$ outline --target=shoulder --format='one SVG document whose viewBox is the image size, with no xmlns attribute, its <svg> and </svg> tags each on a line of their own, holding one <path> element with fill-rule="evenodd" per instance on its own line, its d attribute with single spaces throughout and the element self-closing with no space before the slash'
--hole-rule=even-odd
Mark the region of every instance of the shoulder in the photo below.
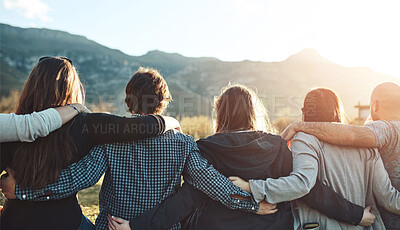
<svg viewBox="0 0 400 230">
<path fill-rule="evenodd" d="M 288 142 L 279 135 L 274 134 L 272 133 L 264 132 L 260 132 L 257 134 L 261 136 L 261 138 L 260 140 L 267 143 L 271 146 L 275 146 L 275 148 L 282 148 L 283 145 L 285 147 L 283 148 L 288 148 Z"/>
<path fill-rule="evenodd" d="M 296 133 L 292 140 L 293 141 L 301 141 L 314 143 L 318 143 L 320 141 L 314 136 L 303 132 L 300 132 Z"/>
<path fill-rule="evenodd" d="M 188 143 L 192 143 L 190 144 L 196 143 L 193 137 L 189 135 L 185 134 L 175 130 L 171 130 L 166 132 L 167 133 L 171 133 L 173 132 L 173 134 L 172 134 L 173 138 L 179 140 L 184 141 Z"/>
<path fill-rule="evenodd" d="M 321 141 L 319 141 L 315 136 L 302 132 L 298 132 L 294 137 L 291 142 L 291 146 L 293 151 L 293 148 L 307 148 L 315 150 L 317 153 L 322 147 Z"/>
<path fill-rule="evenodd" d="M 281 136 L 276 134 L 265 132 L 263 132 L 259 131 L 258 134 L 263 136 L 264 138 L 268 138 L 274 140 L 284 140 Z"/>
<path fill-rule="evenodd" d="M 155 140 L 159 139 L 170 140 L 176 142 L 180 142 L 192 145 L 196 145 L 196 140 L 195 142 L 194 138 L 189 135 L 182 133 L 176 130 L 169 130 L 165 132 L 165 133 L 153 138 Z"/>
<path fill-rule="evenodd" d="M 391 126 L 394 126 L 390 122 L 382 120 L 377 120 L 379 121 L 374 121 L 369 123 L 365 125 L 364 126 L 368 128 L 375 133 L 376 132 L 382 131 L 385 130 L 389 130 Z"/>
<path fill-rule="evenodd" d="M 378 120 L 380 121 L 374 121 L 369 123 L 365 125 L 374 135 L 376 140 L 376 146 L 380 148 L 381 148 L 388 144 L 391 144 L 390 139 L 393 138 L 397 138 L 399 134 L 400 124 L 400 123 L 394 122 L 390 122 L 382 120 Z"/>
<path fill-rule="evenodd" d="M 274 134 L 270 133 L 263 133 L 264 137 L 271 140 L 273 142 L 280 143 L 284 145 L 287 145 L 288 143 L 289 142 L 284 139 L 279 135 Z"/>
</svg>

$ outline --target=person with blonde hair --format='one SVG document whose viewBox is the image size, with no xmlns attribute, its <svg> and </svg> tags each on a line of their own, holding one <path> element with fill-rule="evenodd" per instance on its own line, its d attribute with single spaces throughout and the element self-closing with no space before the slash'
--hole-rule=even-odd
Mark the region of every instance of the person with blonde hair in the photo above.
<svg viewBox="0 0 400 230">
<path fill-rule="evenodd" d="M 55 183 L 61 174 L 62 170 L 81 159 L 97 144 L 141 139 L 158 135 L 164 132 L 166 127 L 163 117 L 155 115 L 144 116 L 139 118 L 126 118 L 113 115 L 98 113 L 81 113 L 83 107 L 77 104 L 84 104 L 84 91 L 78 74 L 70 59 L 63 57 L 42 57 L 34 66 L 23 88 L 16 110 L 17 115 L 31 114 L 36 111 L 49 110 L 55 112 L 52 108 L 60 107 L 75 111 L 80 114 L 55 131 L 48 134 L 46 129 L 46 137 L 39 138 L 34 142 L 13 142 L 1 143 L 0 159 L 1 171 L 6 170 L 7 174 L 2 175 L 0 186 L 7 199 L 0 215 L 0 229 L 56 229 L 60 230 L 81 229 L 90 229 L 94 227 L 87 218 L 83 215 L 75 193 L 58 200 L 50 200 L 51 191 L 42 196 L 42 201 L 30 201 L 35 194 L 35 190 L 44 188 L 48 184 Z M 31 190 L 18 195 L 19 188 Z M 62 121 L 57 119 L 55 126 L 61 126 Z M 16 181 L 20 187 L 15 186 Z M 2 133 L 7 131 L 2 129 Z M 34 135 L 33 139 L 38 136 Z"/>
<path fill-rule="evenodd" d="M 215 134 L 206 138 L 198 140 L 197 144 L 203 157 L 225 176 L 237 175 L 247 180 L 251 178 L 265 179 L 270 178 L 277 178 L 289 175 L 292 170 L 292 154 L 287 146 L 287 142 L 279 136 L 272 134 L 274 130 L 269 121 L 267 111 L 254 91 L 243 85 L 237 84 L 230 84 L 221 90 L 221 94 L 215 98 Z M 268 210 L 265 215 L 256 215 L 238 210 L 232 210 L 208 198 L 203 194 L 185 182 L 181 189 L 157 206 L 129 222 L 115 217 L 110 217 L 109 224 L 110 229 L 167 229 L 175 223 L 183 222 L 183 229 L 249 229 L 253 230 L 262 229 L 280 229 L 285 230 L 294 228 L 290 202 L 280 202 L 274 205 L 260 201 Z M 304 201 L 311 204 L 315 208 L 332 217 L 340 220 L 358 224 L 362 218 L 364 208 L 350 203 L 330 188 L 317 181 L 312 191 L 308 196 L 304 197 Z"/>
<path fill-rule="evenodd" d="M 204 158 L 200 156 L 198 148 L 193 138 L 175 130 L 170 130 L 156 137 L 138 141 L 133 140 L 121 143 L 99 145 L 91 149 L 90 153 L 77 162 L 69 166 L 60 173 L 56 182 L 47 185 L 42 189 L 33 191 L 17 189 L 16 196 L 20 197 L 26 192 L 32 194 L 29 199 L 39 200 L 50 199 L 51 201 L 63 199 L 70 196 L 80 190 L 92 186 L 97 183 L 101 176 L 105 173 L 99 197 L 99 208 L 100 212 L 96 220 L 96 229 L 107 229 L 109 216 L 119 216 L 126 219 L 135 218 L 147 210 L 155 206 L 179 188 L 181 184 L 181 176 L 188 183 L 207 194 L 210 198 L 233 209 L 239 209 L 254 213 L 264 211 L 252 200 L 239 200 L 230 196 L 234 194 L 250 198 L 250 194 L 233 185 L 228 179 L 212 167 Z M 172 98 L 167 83 L 157 70 L 150 68 L 140 68 L 133 75 L 126 86 L 126 104 L 133 117 L 140 118 L 147 116 L 159 116 L 164 112 Z M 180 228 L 178 223 L 174 228 Z"/>
<path fill-rule="evenodd" d="M 276 203 L 293 200 L 294 225 L 294 229 L 332 229 L 362 229 L 362 227 L 340 222 L 327 216 L 301 200 L 295 200 L 307 194 L 319 179 L 350 201 L 363 207 L 368 205 L 364 213 L 365 217 L 372 216 L 371 209 L 376 217 L 374 223 L 367 229 L 386 229 L 377 206 L 378 204 L 390 211 L 398 215 L 400 214 L 400 193 L 392 186 L 388 175 L 385 170 L 382 160 L 377 149 L 369 148 L 361 148 L 350 146 L 340 146 L 327 143 L 311 135 L 299 131 L 291 141 L 291 148 L 294 157 L 293 164 L 293 172 L 288 176 L 276 179 L 270 178 L 265 180 L 251 179 L 247 182 L 235 177 L 233 183 L 243 189 L 252 193 L 257 202 L 265 200 L 271 203 Z M 304 122 L 331 122 L 344 123 L 346 117 L 340 100 L 336 94 L 331 90 L 323 88 L 318 88 L 307 93 L 302 110 Z"/>
</svg>

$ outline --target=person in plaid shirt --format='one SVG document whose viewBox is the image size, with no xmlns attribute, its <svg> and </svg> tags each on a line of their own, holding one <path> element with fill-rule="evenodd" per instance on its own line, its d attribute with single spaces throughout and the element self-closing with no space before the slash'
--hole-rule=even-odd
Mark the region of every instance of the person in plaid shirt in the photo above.
<svg viewBox="0 0 400 230">
<path fill-rule="evenodd" d="M 193 138 L 175 130 L 171 130 L 160 136 L 139 141 L 100 145 L 92 149 L 89 154 L 80 161 L 71 165 L 61 172 L 57 182 L 47 185 L 44 189 L 38 190 L 27 189 L 21 190 L 17 184 L 15 188 L 16 198 L 23 200 L 39 200 L 60 199 L 69 196 L 79 190 L 92 186 L 105 174 L 99 197 L 100 203 L 100 213 L 96 221 L 96 229 L 106 229 L 108 224 L 107 215 L 117 216 L 126 219 L 133 219 L 161 202 L 180 188 L 182 175 L 186 182 L 203 192 L 211 198 L 220 202 L 231 209 L 240 209 L 248 212 L 268 214 L 266 203 L 258 205 L 252 198 L 250 194 L 233 185 L 226 177 L 221 174 L 200 155 L 197 145 Z M 126 103 L 133 116 L 140 116 L 150 114 L 162 114 L 171 98 L 166 82 L 156 70 L 148 68 L 140 68 L 132 77 L 126 88 Z M 176 224 L 170 229 L 180 229 L 180 224 Z M 237 195 L 248 199 L 238 199 L 231 196 Z"/>
</svg>

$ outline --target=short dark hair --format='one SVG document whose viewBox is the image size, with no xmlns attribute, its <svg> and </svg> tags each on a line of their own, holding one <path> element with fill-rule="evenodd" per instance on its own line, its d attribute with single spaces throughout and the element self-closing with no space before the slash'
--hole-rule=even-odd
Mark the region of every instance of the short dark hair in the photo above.
<svg viewBox="0 0 400 230">
<path fill-rule="evenodd" d="M 151 114 L 162 114 L 168 105 L 172 98 L 170 93 L 166 82 L 160 73 L 156 69 L 139 67 L 138 71 L 133 74 L 126 87 L 126 96 L 125 101 L 128 107 L 129 112 L 133 113 L 144 114 L 142 115 Z"/>
</svg>

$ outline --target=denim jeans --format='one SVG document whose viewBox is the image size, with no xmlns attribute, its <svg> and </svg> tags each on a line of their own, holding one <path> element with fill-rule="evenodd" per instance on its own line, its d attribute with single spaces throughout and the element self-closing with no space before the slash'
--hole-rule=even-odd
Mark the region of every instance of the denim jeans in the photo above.
<svg viewBox="0 0 400 230">
<path fill-rule="evenodd" d="M 79 230 L 94 230 L 95 228 L 95 227 L 91 222 L 86 216 L 82 215 L 82 219 L 81 224 L 78 229 Z"/>
</svg>

